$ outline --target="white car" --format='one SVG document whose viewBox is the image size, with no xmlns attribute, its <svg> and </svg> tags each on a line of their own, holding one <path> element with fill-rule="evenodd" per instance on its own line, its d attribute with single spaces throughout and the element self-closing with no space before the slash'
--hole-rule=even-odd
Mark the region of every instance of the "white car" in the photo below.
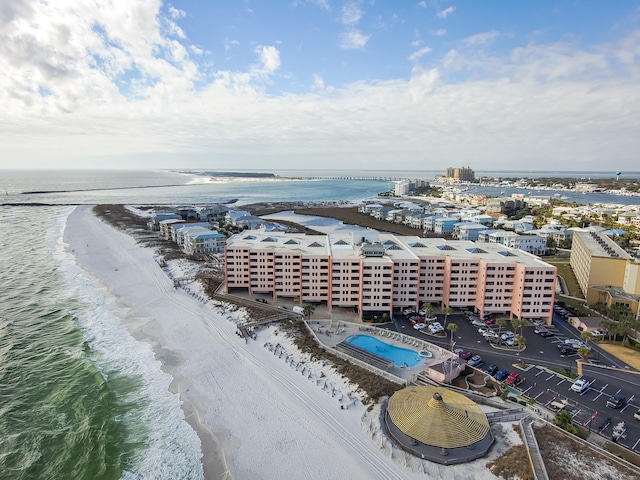
<svg viewBox="0 0 640 480">
<path fill-rule="evenodd" d="M 428 326 L 424 323 L 418 323 L 414 325 L 413 324 L 413 328 L 417 330 L 420 330 L 427 327 Z"/>
<path fill-rule="evenodd" d="M 584 392 L 586 390 L 592 385 L 593 381 L 582 378 L 579 378 L 572 384 L 571 389 L 572 391 L 580 393 Z"/>
<path fill-rule="evenodd" d="M 443 326 L 438 322 L 434 322 L 428 326 L 429 331 L 433 334 L 439 333 L 440 332 L 444 330 Z"/>
<path fill-rule="evenodd" d="M 505 341 L 511 339 L 512 339 L 515 337 L 515 333 L 510 331 L 507 331 L 503 333 L 502 332 L 501 339 Z"/>
<path fill-rule="evenodd" d="M 493 333 L 492 329 L 491 329 L 487 327 L 480 327 L 477 332 L 484 336 L 489 333 Z"/>
<path fill-rule="evenodd" d="M 564 343 L 576 349 L 584 347 L 589 348 L 585 343 L 580 340 L 576 339 L 565 339 Z"/>
<path fill-rule="evenodd" d="M 472 325 L 477 326 L 486 326 L 486 323 L 483 321 L 479 319 L 474 319 L 471 323 Z"/>
<path fill-rule="evenodd" d="M 600 330 L 595 330 L 591 332 L 591 335 L 596 339 L 604 336 L 604 332 L 603 332 Z"/>
</svg>

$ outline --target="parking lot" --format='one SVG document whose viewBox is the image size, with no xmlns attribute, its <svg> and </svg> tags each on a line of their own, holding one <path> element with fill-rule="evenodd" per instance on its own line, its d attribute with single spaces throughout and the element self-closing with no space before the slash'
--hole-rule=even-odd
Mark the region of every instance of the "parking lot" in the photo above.
<svg viewBox="0 0 640 480">
<path fill-rule="evenodd" d="M 615 425 L 620 422 L 625 422 L 626 428 L 626 438 L 619 439 L 618 443 L 630 449 L 640 453 L 640 421 L 634 418 L 634 414 L 640 410 L 640 399 L 636 394 L 639 387 L 628 382 L 618 381 L 609 382 L 592 376 L 587 378 L 595 380 L 588 388 L 581 393 L 576 392 L 571 389 L 573 381 L 546 369 L 538 367 L 534 367 L 521 374 L 527 379 L 517 389 L 528 398 L 535 398 L 537 402 L 553 411 L 558 411 L 560 407 L 569 412 L 576 423 L 592 431 L 598 431 L 604 436 L 610 439 Z M 606 405 L 608 398 L 617 393 L 621 393 L 626 396 L 626 403 L 619 409 L 611 408 Z M 628 379 L 637 383 L 637 378 Z M 629 375 L 635 377 L 634 373 Z"/>
<path fill-rule="evenodd" d="M 564 370 L 573 374 L 577 373 L 577 353 L 562 354 L 559 348 L 567 339 L 580 340 L 579 333 L 558 315 L 554 316 L 553 324 L 545 328 L 552 334 L 545 337 L 535 333 L 533 327 L 525 327 L 522 332 L 527 346 L 519 353 L 518 348 L 489 343 L 477 330 L 481 328 L 490 330 L 500 335 L 506 331 L 513 331 L 509 323 L 502 329 L 495 325 L 487 325 L 476 321 L 474 325 L 465 314 L 455 313 L 448 316 L 446 323 L 455 323 L 459 329 L 454 333 L 452 346 L 450 332 L 445 329 L 446 337 L 429 334 L 427 328 L 415 330 L 410 320 L 402 315 L 394 317 L 394 327 L 406 334 L 415 336 L 447 348 L 461 349 L 482 357 L 482 364 L 477 367 L 483 370 L 492 364 L 510 373 L 517 370 L 523 380 L 513 391 L 518 391 L 526 397 L 535 398 L 538 403 L 555 412 L 559 406 L 569 412 L 576 423 L 612 439 L 613 427 L 620 422 L 626 422 L 626 437 L 619 439 L 618 443 L 640 454 L 640 421 L 633 416 L 640 408 L 640 376 L 632 373 L 630 367 L 601 349 L 596 344 L 590 343 L 591 359 L 598 367 L 584 367 L 583 375 L 594 381 L 582 394 L 571 390 L 573 381 L 548 369 L 549 368 Z M 607 408 L 606 403 L 610 396 L 619 392 L 626 396 L 626 403 L 619 409 Z M 438 321 L 445 326 L 444 315 L 438 314 Z M 520 368 L 521 363 L 534 366 L 526 370 Z"/>
</svg>

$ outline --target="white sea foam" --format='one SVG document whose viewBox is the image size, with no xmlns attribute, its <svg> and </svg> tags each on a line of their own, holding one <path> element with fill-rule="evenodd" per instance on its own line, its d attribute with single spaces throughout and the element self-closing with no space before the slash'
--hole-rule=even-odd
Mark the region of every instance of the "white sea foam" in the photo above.
<svg viewBox="0 0 640 480">
<path fill-rule="evenodd" d="M 73 256 L 65 251 L 62 237 L 68 216 L 72 210 L 65 210 L 57 219 L 51 238 L 55 238 L 55 244 L 52 250 L 53 257 L 59 262 L 59 272 L 67 285 L 67 296 L 83 304 L 85 308 L 78 308 L 74 313 L 89 345 L 91 360 L 106 378 L 114 379 L 124 377 L 134 379 L 138 382 L 139 388 L 122 396 L 121 401 L 138 405 L 119 420 L 126 424 L 129 437 L 127 441 L 132 444 L 145 445 L 131 460 L 124 478 L 131 479 L 139 478 L 170 479 L 187 478 L 192 479 L 203 478 L 200 441 L 196 433 L 185 420 L 179 396 L 168 392 L 172 377 L 162 372 L 150 346 L 133 338 L 122 324 L 120 319 L 109 308 L 103 292 L 94 288 L 77 265 Z"/>
</svg>

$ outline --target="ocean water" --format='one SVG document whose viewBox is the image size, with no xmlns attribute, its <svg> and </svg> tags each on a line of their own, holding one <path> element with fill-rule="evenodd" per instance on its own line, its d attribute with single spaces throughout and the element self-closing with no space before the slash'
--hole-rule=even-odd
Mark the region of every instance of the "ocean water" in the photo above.
<svg viewBox="0 0 640 480">
<path fill-rule="evenodd" d="M 0 294 L 0 479 L 203 479 L 199 438 L 184 420 L 178 397 L 168 392 L 171 377 L 162 373 L 150 347 L 133 339 L 115 316 L 106 308 L 103 294 L 93 288 L 77 266 L 73 257 L 63 250 L 62 235 L 70 207 L 46 206 L 42 207 L 5 207 L 0 210 L 0 267 L 2 272 Z"/>
<path fill-rule="evenodd" d="M 178 397 L 169 392 L 170 377 L 162 372 L 149 346 L 132 339 L 115 313 L 108 311 L 103 293 L 93 288 L 76 264 L 73 256 L 65 251 L 62 238 L 66 219 L 75 204 L 114 203 L 147 204 L 202 204 L 238 199 L 238 205 L 264 201 L 350 200 L 375 196 L 394 187 L 392 181 L 328 179 L 206 183 L 194 176 L 162 171 L 148 172 L 41 172 L 5 171 L 0 174 L 0 270 L 0 475 L 0 479 L 202 479 L 200 440 L 185 420 Z M 318 172 L 306 176 L 361 176 L 363 172 Z M 611 203 L 640 203 L 637 197 L 615 197 Z M 365 172 L 373 176 L 395 177 L 394 172 Z M 305 176 L 298 172 L 278 172 L 284 176 Z"/>
<path fill-rule="evenodd" d="M 217 182 L 205 183 L 203 178 L 196 175 L 165 171 L 2 171 L 0 176 L 0 204 L 9 205 L 25 204 L 29 205 L 46 204 L 67 205 L 108 203 L 157 204 L 166 205 L 219 203 L 237 199 L 237 205 L 261 202 L 354 200 L 373 197 L 394 188 L 393 178 L 432 178 L 443 173 L 436 171 L 364 171 L 282 170 L 274 172 L 278 179 L 263 179 L 248 181 Z M 640 197 L 615 195 L 603 193 L 586 194 L 547 190 L 537 191 L 471 185 L 468 192 L 495 196 L 517 194 L 521 195 L 566 197 L 566 201 L 584 204 L 618 204 L 629 205 L 640 204 Z M 498 177 L 547 177 L 610 178 L 614 175 L 606 172 L 477 172 Z M 640 172 L 628 172 L 623 174 L 627 178 L 640 178 Z M 377 179 L 354 179 L 371 176 Z"/>
</svg>

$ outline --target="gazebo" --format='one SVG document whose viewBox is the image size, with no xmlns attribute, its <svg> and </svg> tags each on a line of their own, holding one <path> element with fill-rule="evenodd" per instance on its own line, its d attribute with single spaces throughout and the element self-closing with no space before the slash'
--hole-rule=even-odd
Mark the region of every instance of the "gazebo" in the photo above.
<svg viewBox="0 0 640 480">
<path fill-rule="evenodd" d="M 477 404 L 463 395 L 440 387 L 424 386 L 414 386 L 398 391 L 389 399 L 384 419 L 389 434 L 402 449 L 418 457 L 442 464 L 456 464 L 470 461 L 485 456 L 494 441 L 486 415 Z"/>
</svg>

